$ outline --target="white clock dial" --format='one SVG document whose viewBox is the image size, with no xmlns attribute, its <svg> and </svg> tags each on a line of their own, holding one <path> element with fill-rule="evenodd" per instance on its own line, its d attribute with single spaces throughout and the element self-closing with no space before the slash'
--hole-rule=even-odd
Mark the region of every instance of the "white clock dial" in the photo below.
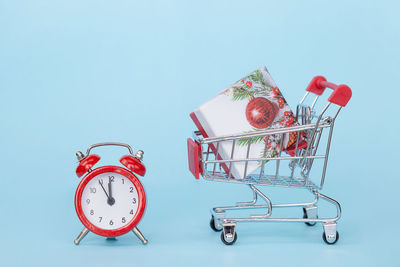
<svg viewBox="0 0 400 267">
<path fill-rule="evenodd" d="M 98 175 L 91 179 L 83 190 L 81 202 L 83 212 L 88 220 L 94 225 L 99 228 L 108 230 L 112 230 L 120 228 L 128 224 L 133 218 L 137 211 L 139 202 L 138 193 L 133 183 L 126 177 L 120 174 L 110 172 Z"/>
</svg>

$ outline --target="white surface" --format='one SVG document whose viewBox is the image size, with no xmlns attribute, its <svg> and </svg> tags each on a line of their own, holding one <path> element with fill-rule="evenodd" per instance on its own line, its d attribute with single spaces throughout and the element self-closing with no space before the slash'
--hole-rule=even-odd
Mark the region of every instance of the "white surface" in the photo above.
<svg viewBox="0 0 400 267">
<path fill-rule="evenodd" d="M 136 213 L 138 206 L 138 195 L 136 188 L 130 180 L 121 174 L 115 173 L 103 173 L 93 178 L 86 186 L 82 194 L 82 209 L 85 215 L 91 223 L 100 228 L 109 230 L 113 229 L 117 229 L 129 223 L 133 218 Z M 115 204 L 111 206 L 107 203 L 107 197 L 98 180 L 103 180 L 103 185 L 108 195 L 108 188 L 109 176 L 114 176 L 114 182 L 112 182 L 112 196 L 115 200 Z M 90 189 L 95 190 L 95 193 L 91 193 Z M 90 200 L 88 205 L 86 200 Z M 132 199 L 136 199 L 135 204 Z M 89 213 L 93 210 L 93 214 Z M 110 225 L 111 219 L 113 223 Z M 124 223 L 123 218 L 125 218 Z"/>
</svg>

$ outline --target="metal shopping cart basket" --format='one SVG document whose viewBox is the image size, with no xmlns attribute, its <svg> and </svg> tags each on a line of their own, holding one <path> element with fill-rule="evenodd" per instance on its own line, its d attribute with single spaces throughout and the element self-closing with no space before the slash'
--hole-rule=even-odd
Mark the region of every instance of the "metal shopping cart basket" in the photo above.
<svg viewBox="0 0 400 267">
<path fill-rule="evenodd" d="M 228 245 L 234 244 L 237 239 L 236 226 L 237 222 L 262 222 L 267 221 L 302 222 L 312 226 L 319 222 L 323 224 L 323 240 L 328 244 L 335 244 L 339 237 L 337 230 L 337 222 L 341 215 L 341 207 L 337 201 L 319 192 L 324 184 L 327 165 L 334 123 L 342 107 L 346 106 L 352 95 L 351 89 L 345 85 L 336 85 L 327 81 L 323 76 L 315 76 L 307 87 L 306 93 L 298 105 L 296 111 L 296 119 L 300 125 L 277 129 L 271 129 L 242 134 L 204 138 L 199 131 L 194 132 L 193 139 L 188 138 L 188 149 L 189 169 L 197 179 L 202 175 L 205 180 L 247 184 L 253 192 L 253 201 L 245 202 L 239 202 L 234 206 L 217 207 L 213 208 L 210 226 L 215 231 L 222 231 L 221 240 Z M 249 158 L 249 152 L 252 142 L 248 142 L 247 149 L 247 158 L 233 158 L 236 143 L 243 139 L 259 137 L 267 138 L 271 135 L 281 135 L 281 143 L 285 134 L 293 133 L 297 133 L 297 139 L 293 149 L 288 153 L 281 152 L 273 157 L 262 156 L 257 158 Z M 277 186 L 308 189 L 314 196 L 314 200 L 310 202 L 282 204 L 274 204 L 257 186 Z M 274 209 L 284 207 L 298 207 L 303 208 L 303 218 L 275 218 L 271 216 Z M 335 217 L 319 218 L 317 214 L 317 203 L 320 198 L 336 206 L 337 213 Z M 266 209 L 265 214 L 235 217 L 226 215 L 227 210 Z M 316 103 L 327 87 L 334 90 L 319 115 L 316 111 Z M 231 157 L 222 159 L 218 150 L 223 142 L 229 142 L 232 148 Z M 242 177 L 233 177 L 231 172 L 232 164 L 238 162 L 245 164 L 244 173 Z M 260 163 L 258 169 L 249 174 L 245 172 L 250 161 L 256 161 Z M 318 173 L 323 172 L 316 182 L 310 175 L 313 165 L 319 167 Z M 301 145 L 300 136 L 306 140 L 306 145 Z M 311 102 L 309 97 L 310 93 L 316 96 Z M 287 166 L 285 174 L 282 170 Z"/>
</svg>

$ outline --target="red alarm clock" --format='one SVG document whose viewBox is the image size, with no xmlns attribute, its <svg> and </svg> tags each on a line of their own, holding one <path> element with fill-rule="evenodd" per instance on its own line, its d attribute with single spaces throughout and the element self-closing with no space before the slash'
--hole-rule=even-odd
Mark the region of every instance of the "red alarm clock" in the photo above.
<svg viewBox="0 0 400 267">
<path fill-rule="evenodd" d="M 80 163 L 76 169 L 76 173 L 78 177 L 85 175 L 79 184 L 75 196 L 75 209 L 80 220 L 85 227 L 74 241 L 77 246 L 89 231 L 105 237 L 112 238 L 122 235 L 132 230 L 145 245 L 147 241 L 137 227 L 137 226 L 143 215 L 146 204 L 146 198 L 144 189 L 136 174 L 144 177 L 146 170 L 142 162 L 144 152 L 140 150 L 134 155 L 130 146 L 122 143 L 100 143 L 92 145 L 88 149 L 86 155 L 79 151 L 76 154 Z M 93 169 L 94 165 L 100 160 L 100 156 L 90 153 L 92 149 L 100 146 L 122 146 L 127 148 L 130 154 L 121 157 L 120 162 L 124 167 L 110 165 L 108 166 L 103 166 Z"/>
</svg>

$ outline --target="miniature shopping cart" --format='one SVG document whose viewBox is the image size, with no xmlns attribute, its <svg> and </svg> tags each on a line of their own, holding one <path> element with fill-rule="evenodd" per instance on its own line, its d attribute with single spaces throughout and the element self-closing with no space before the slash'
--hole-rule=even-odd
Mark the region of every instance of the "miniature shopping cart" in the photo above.
<svg viewBox="0 0 400 267">
<path fill-rule="evenodd" d="M 340 236 L 337 230 L 337 222 L 341 215 L 341 206 L 336 200 L 319 193 L 324 184 L 327 165 L 334 123 L 342 107 L 346 106 L 352 95 L 351 89 L 345 85 L 336 85 L 327 81 L 323 76 L 315 76 L 307 88 L 306 93 L 298 105 L 296 111 L 296 119 L 300 125 L 283 128 L 255 131 L 250 133 L 206 138 L 198 131 L 194 132 L 193 139 L 188 138 L 189 169 L 198 180 L 200 173 L 205 180 L 247 184 L 253 192 L 253 201 L 245 202 L 238 202 L 235 206 L 216 207 L 212 209 L 212 214 L 210 225 L 214 231 L 222 231 L 221 240 L 227 245 L 233 245 L 237 239 L 236 226 L 237 222 L 262 222 L 267 221 L 302 222 L 312 227 L 318 222 L 323 223 L 323 240 L 328 244 L 335 244 Z M 268 138 L 272 135 L 280 135 L 281 148 L 284 134 L 296 133 L 297 139 L 293 150 L 287 153 L 280 152 L 273 157 L 266 157 L 265 153 L 257 158 L 248 157 L 252 142 L 247 143 L 247 157 L 238 158 L 234 157 L 235 144 L 241 140 L 258 137 Z M 256 186 L 276 186 L 307 189 L 315 196 L 312 202 L 283 204 L 275 204 Z M 274 209 L 284 207 L 296 207 L 303 208 L 303 217 L 295 218 L 275 218 L 271 216 Z M 336 206 L 337 213 L 335 217 L 319 218 L 317 214 L 317 203 L 320 198 Z M 251 210 L 254 209 L 265 209 L 266 213 L 254 215 L 236 217 L 226 215 L 226 211 L 243 210 Z M 327 102 L 318 115 L 316 111 L 317 101 L 326 88 L 334 89 Z M 219 151 L 220 147 L 224 142 L 230 144 L 232 151 L 230 158 L 221 158 Z M 231 169 L 234 163 L 241 163 L 245 165 L 244 172 L 240 177 L 233 177 Z M 248 163 L 255 161 L 259 163 L 258 169 L 247 175 L 246 171 Z M 314 171 L 310 174 L 313 166 L 318 169 L 318 179 L 314 180 Z M 311 92 L 316 97 L 312 100 L 308 97 Z M 304 146 L 302 138 L 307 142 Z"/>
</svg>

